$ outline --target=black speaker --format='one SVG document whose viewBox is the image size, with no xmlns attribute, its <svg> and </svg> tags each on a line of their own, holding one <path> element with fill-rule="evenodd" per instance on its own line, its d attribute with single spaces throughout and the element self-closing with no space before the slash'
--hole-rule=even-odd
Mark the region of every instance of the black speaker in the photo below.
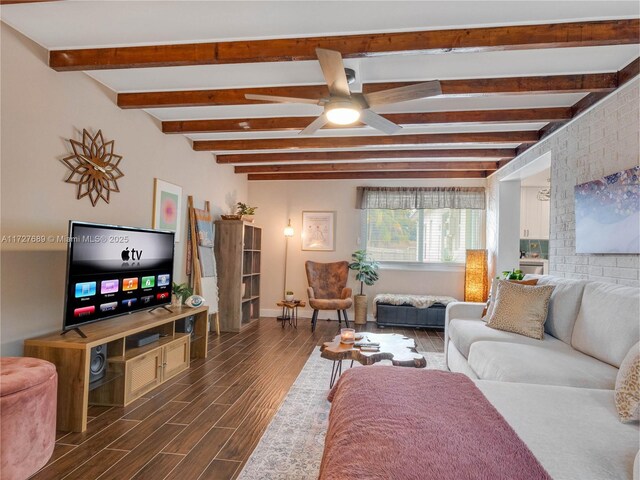
<svg viewBox="0 0 640 480">
<path fill-rule="evenodd" d="M 193 337 L 195 337 L 195 317 L 196 316 L 192 315 L 176 321 L 175 328 L 176 332 L 184 333 L 188 333 Z"/>
<path fill-rule="evenodd" d="M 90 368 L 90 383 L 100 379 L 104 377 L 106 373 L 107 361 L 107 344 L 103 344 L 95 347 L 91 349 Z"/>
</svg>

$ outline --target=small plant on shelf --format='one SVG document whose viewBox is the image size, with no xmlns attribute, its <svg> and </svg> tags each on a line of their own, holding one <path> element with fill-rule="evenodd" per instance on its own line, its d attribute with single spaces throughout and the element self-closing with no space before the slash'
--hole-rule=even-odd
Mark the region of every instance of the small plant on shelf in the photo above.
<svg viewBox="0 0 640 480">
<path fill-rule="evenodd" d="M 193 294 L 193 289 L 185 283 L 179 284 L 172 282 L 172 292 L 175 297 L 178 301 L 180 305 L 184 304 L 184 301 Z"/>
<path fill-rule="evenodd" d="M 286 290 L 288 291 L 285 291 L 285 301 L 293 301 L 294 299 L 294 292 L 290 290 Z"/>
<path fill-rule="evenodd" d="M 517 269 L 513 269 L 512 271 L 502 271 L 503 279 L 508 280 L 521 280 L 524 278 L 524 274 L 521 270 Z"/>
<path fill-rule="evenodd" d="M 238 202 L 237 205 L 237 214 L 243 216 L 252 216 L 255 214 L 255 210 L 259 207 L 251 207 L 246 204 L 242 202 Z"/>
</svg>

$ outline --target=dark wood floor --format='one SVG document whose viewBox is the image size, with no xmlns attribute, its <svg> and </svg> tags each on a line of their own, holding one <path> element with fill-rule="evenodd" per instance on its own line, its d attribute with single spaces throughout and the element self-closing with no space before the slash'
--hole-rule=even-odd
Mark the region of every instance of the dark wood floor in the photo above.
<svg viewBox="0 0 640 480">
<path fill-rule="evenodd" d="M 119 479 L 207 479 L 224 480 L 237 476 L 273 417 L 315 346 L 333 338 L 338 328 L 337 323 L 320 320 L 315 333 L 311 333 L 309 320 L 301 318 L 297 330 L 289 326 L 283 328 L 274 318 L 264 318 L 241 333 L 224 333 L 219 337 L 211 335 L 208 359 L 194 361 L 189 369 L 125 408 L 90 406 L 88 427 L 84 433 L 58 432 L 56 447 L 50 462 L 32 479 Z M 420 351 L 438 352 L 443 350 L 442 332 L 405 329 L 379 329 L 369 324 L 365 329 L 372 332 L 401 333 L 415 338 Z"/>
</svg>

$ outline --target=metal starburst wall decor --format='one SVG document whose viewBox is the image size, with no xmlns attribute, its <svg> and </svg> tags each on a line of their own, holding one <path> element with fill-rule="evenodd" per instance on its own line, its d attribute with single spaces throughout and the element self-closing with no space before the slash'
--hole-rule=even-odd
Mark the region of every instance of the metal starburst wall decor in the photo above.
<svg viewBox="0 0 640 480">
<path fill-rule="evenodd" d="M 114 141 L 105 142 L 100 129 L 95 136 L 91 136 L 87 130 L 83 128 L 83 137 L 82 142 L 70 139 L 73 155 L 66 157 L 62 160 L 71 171 L 65 182 L 77 185 L 77 200 L 87 196 L 94 207 L 101 197 L 108 204 L 111 192 L 120 192 L 116 181 L 124 175 L 118 166 L 123 157 L 113 153 Z"/>
</svg>

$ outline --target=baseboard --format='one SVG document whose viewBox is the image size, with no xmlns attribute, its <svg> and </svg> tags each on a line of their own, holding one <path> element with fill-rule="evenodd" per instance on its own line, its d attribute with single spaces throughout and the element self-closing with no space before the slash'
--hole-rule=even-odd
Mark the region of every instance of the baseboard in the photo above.
<svg viewBox="0 0 640 480">
<path fill-rule="evenodd" d="M 276 317 L 282 315 L 282 308 L 276 309 L 260 309 L 260 317 Z M 320 311 L 318 315 L 318 320 L 328 320 L 326 319 L 337 321 L 337 312 L 333 311 Z M 306 308 L 298 308 L 298 318 L 312 318 L 313 310 Z M 375 319 L 372 314 L 367 314 L 367 322 L 375 322 Z M 354 314 L 352 310 L 348 310 L 349 321 L 352 322 L 354 318 Z"/>
</svg>

